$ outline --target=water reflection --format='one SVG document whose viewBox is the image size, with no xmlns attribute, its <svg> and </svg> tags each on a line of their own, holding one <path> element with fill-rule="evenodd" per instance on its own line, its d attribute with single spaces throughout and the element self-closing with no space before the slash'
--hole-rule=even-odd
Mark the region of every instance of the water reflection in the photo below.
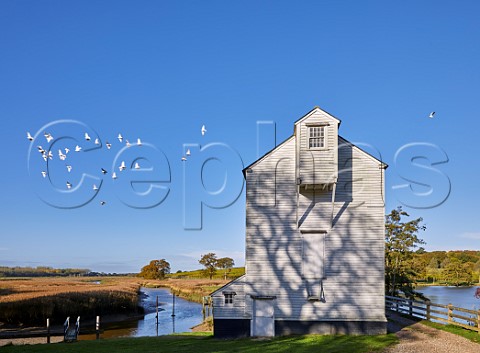
<svg viewBox="0 0 480 353">
<path fill-rule="evenodd" d="M 145 309 L 145 315 L 142 320 L 125 322 L 103 326 L 104 331 L 101 335 L 101 338 L 154 336 L 191 331 L 190 328 L 202 322 L 202 308 L 201 304 L 190 302 L 181 298 L 173 296 L 170 290 L 162 288 L 141 288 L 140 301 L 141 306 Z M 84 335 L 79 337 L 82 340 L 95 339 L 95 335 Z M 157 326 L 156 311 L 157 295 L 159 304 L 158 319 L 158 324 Z M 173 312 L 175 316 L 172 316 Z"/>
</svg>

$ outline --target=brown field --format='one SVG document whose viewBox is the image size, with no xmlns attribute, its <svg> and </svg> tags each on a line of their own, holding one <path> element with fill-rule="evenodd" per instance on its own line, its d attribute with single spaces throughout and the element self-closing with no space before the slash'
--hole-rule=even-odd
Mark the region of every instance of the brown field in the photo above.
<svg viewBox="0 0 480 353">
<path fill-rule="evenodd" d="M 53 296 L 72 292 L 81 293 L 111 291 L 130 293 L 137 293 L 138 290 L 143 280 L 139 278 L 131 277 L 40 277 L 36 278 L 14 278 L 16 279 L 4 278 L 0 278 L 0 303 L 21 301 L 44 296 Z M 96 284 L 97 281 L 101 283 Z"/>
<path fill-rule="evenodd" d="M 57 277 L 53 278 L 10 279 L 8 278 L 0 279 L 0 322 L 4 324 L 20 325 L 18 324 L 28 325 L 43 324 L 48 317 L 56 321 L 63 320 L 68 316 L 74 317 L 78 315 L 87 318 L 92 318 L 96 315 L 128 315 L 138 313 L 138 290 L 143 282 L 140 278 L 128 277 Z"/>
<path fill-rule="evenodd" d="M 188 300 L 201 303 L 203 296 L 208 296 L 212 292 L 229 282 L 229 280 L 217 279 L 177 279 L 168 278 L 163 280 L 152 280 L 144 281 L 143 286 L 148 287 L 165 287 L 170 288 L 172 292 L 179 296 Z"/>
</svg>

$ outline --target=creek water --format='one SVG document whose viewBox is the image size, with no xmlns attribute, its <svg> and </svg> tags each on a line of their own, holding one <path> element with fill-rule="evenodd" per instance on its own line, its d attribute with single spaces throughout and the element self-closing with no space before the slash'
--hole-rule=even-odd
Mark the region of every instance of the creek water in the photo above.
<svg viewBox="0 0 480 353">
<path fill-rule="evenodd" d="M 181 298 L 173 296 L 169 289 L 161 288 L 141 288 L 140 299 L 140 305 L 145 309 L 145 315 L 143 319 L 124 322 L 111 325 L 106 325 L 103 327 L 104 331 L 101 335 L 102 338 L 156 336 L 191 331 L 191 327 L 201 323 L 203 319 L 202 312 L 202 304 L 191 302 Z M 156 323 L 156 309 L 157 295 L 159 304 L 158 325 Z M 81 335 L 80 339 L 84 340 L 93 339 L 95 335 Z"/>
<path fill-rule="evenodd" d="M 424 294 L 433 303 L 446 305 L 451 303 L 455 306 L 471 310 L 476 310 L 480 309 L 480 299 L 475 298 L 475 293 L 477 286 L 471 287 L 438 286 L 418 286 L 416 290 Z"/>
</svg>

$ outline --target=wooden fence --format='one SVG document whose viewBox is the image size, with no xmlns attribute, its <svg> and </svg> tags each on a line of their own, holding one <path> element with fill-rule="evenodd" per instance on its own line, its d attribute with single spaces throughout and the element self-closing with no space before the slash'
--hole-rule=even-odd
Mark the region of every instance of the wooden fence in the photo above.
<svg viewBox="0 0 480 353">
<path fill-rule="evenodd" d="M 397 297 L 389 296 L 385 296 L 386 304 L 386 309 L 408 315 L 414 317 L 457 326 L 470 330 L 477 331 L 480 335 L 480 310 L 472 310 L 456 307 L 451 304 L 446 305 L 433 303 L 429 301 L 413 300 Z"/>
</svg>

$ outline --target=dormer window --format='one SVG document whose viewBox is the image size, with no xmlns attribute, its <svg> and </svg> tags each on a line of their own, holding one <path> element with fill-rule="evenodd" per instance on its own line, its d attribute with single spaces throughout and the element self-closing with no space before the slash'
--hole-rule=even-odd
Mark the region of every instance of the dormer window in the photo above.
<svg viewBox="0 0 480 353">
<path fill-rule="evenodd" d="M 237 294 L 234 292 L 223 292 L 224 298 L 224 304 L 233 304 L 234 296 Z"/>
<path fill-rule="evenodd" d="M 325 148 L 325 126 L 312 126 L 308 128 L 309 132 L 309 148 L 312 149 L 321 148 Z"/>
</svg>

